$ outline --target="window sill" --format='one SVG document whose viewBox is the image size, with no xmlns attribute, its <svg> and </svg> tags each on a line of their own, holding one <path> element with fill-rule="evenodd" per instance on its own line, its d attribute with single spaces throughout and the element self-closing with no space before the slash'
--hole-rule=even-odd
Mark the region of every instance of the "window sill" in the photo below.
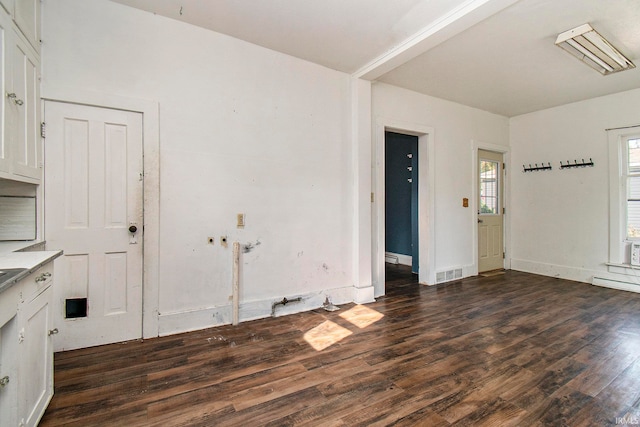
<svg viewBox="0 0 640 427">
<path fill-rule="evenodd" d="M 606 262 L 605 265 L 607 265 L 609 273 L 612 273 L 632 275 L 634 276 L 638 275 L 637 271 L 640 271 L 640 266 L 636 266 L 624 263 L 616 263 Z"/>
</svg>

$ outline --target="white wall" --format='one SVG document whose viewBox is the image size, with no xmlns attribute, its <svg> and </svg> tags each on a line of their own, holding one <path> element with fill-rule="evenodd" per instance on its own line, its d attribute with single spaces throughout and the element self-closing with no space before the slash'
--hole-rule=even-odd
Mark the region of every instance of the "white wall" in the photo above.
<svg viewBox="0 0 640 427">
<path fill-rule="evenodd" d="M 374 122 L 386 121 L 401 122 L 422 127 L 430 127 L 434 130 L 435 166 L 434 200 L 435 208 L 435 272 L 455 268 L 463 268 L 466 276 L 472 274 L 472 266 L 475 262 L 474 258 L 473 229 L 475 225 L 475 215 L 471 207 L 467 208 L 462 207 L 462 199 L 474 197 L 472 169 L 472 140 L 508 148 L 509 124 L 508 118 L 382 83 L 377 83 L 373 85 L 372 97 Z"/>
<path fill-rule="evenodd" d="M 514 170 L 512 177 L 513 191 L 512 202 L 512 268 L 520 270 L 588 282 L 593 275 L 606 270 L 604 263 L 608 261 L 609 197 L 608 138 L 605 129 L 638 124 L 640 107 L 640 89 L 570 104 L 512 118 L 510 122 L 510 137 Z M 551 162 L 554 170 L 547 172 L 522 173 L 522 164 Z M 587 161 L 592 157 L 595 167 L 560 170 L 560 161 L 582 162 L 583 157 Z"/>
<path fill-rule="evenodd" d="M 300 307 L 319 306 L 327 293 L 338 303 L 352 300 L 352 215 L 350 125 L 350 76 L 216 33 L 106 1 L 46 0 L 43 5 L 43 96 L 55 89 L 92 91 L 130 98 L 158 101 L 160 108 L 160 279 L 159 288 L 160 334 L 230 322 L 232 249 L 221 247 L 219 237 L 226 234 L 231 242 L 254 243 L 255 249 L 242 257 L 241 320 L 270 314 L 272 301 L 301 294 L 306 300 Z M 236 213 L 246 213 L 246 229 L 235 229 Z M 207 236 L 215 236 L 215 246 L 207 245 Z"/>
</svg>

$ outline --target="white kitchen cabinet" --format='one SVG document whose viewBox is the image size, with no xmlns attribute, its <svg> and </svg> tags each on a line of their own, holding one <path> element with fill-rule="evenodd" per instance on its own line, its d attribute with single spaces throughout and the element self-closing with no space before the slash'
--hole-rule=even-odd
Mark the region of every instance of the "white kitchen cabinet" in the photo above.
<svg viewBox="0 0 640 427">
<path fill-rule="evenodd" d="M 13 61 L 12 85 L 10 93 L 15 95 L 7 109 L 15 118 L 15 127 L 10 134 L 9 141 L 13 167 L 13 174 L 21 177 L 35 179 L 39 181 L 41 177 L 41 147 L 39 131 L 40 116 L 39 93 L 40 82 L 39 69 L 39 61 L 36 54 L 20 34 L 14 30 Z"/>
<path fill-rule="evenodd" d="M 48 262 L 0 294 L 0 300 L 11 300 L 2 307 L 13 306 L 16 314 L 0 328 L 0 385 L 4 377 L 8 378 L 4 387 L 0 386 L 0 426 L 36 426 L 43 415 L 53 395 L 53 353 L 52 336 L 58 331 L 52 326 L 53 270 L 53 262 Z M 13 294 L 20 296 L 14 303 Z"/>
<path fill-rule="evenodd" d="M 11 84 L 9 76 L 13 71 L 11 60 L 13 56 L 8 54 L 8 51 L 12 51 L 11 43 L 13 30 L 10 16 L 0 9 L 0 83 L 2 87 L 0 102 L 0 117 L 5 119 L 0 121 L 0 174 L 6 177 L 10 176 L 12 169 L 8 134 L 9 120 L 13 118 L 7 115 L 7 107 L 9 104 L 9 99 L 6 95 L 9 88 L 7 87 Z"/>
<path fill-rule="evenodd" d="M 38 52 L 40 51 L 40 0 L 14 0 L 15 7 L 14 18 L 18 28 L 20 29 L 33 48 Z"/>
<path fill-rule="evenodd" d="M 16 26 L 24 35 L 34 49 L 40 53 L 40 4 L 40 0 L 0 0 L 0 5 L 4 8 L 10 19 L 14 21 Z"/>
<path fill-rule="evenodd" d="M 0 133 L 0 178 L 10 179 L 33 183 L 40 183 L 42 172 L 42 145 L 40 137 L 40 70 L 39 55 L 6 13 L 0 9 L 0 36 L 3 40 L 1 51 L 3 95 L 0 105 L 0 112 L 4 118 L 4 127 Z"/>
<path fill-rule="evenodd" d="M 21 306 L 18 314 L 20 327 L 19 334 L 20 373 L 18 410 L 19 409 L 19 426 L 36 426 L 44 413 L 53 393 L 53 350 L 51 334 L 55 331 L 52 326 L 52 289 L 49 281 L 45 288 L 30 301 L 25 301 Z M 37 273 L 36 280 L 47 280 L 41 273 Z"/>
<path fill-rule="evenodd" d="M 5 426 L 17 426 L 19 421 L 17 419 L 18 413 L 17 409 L 18 405 L 18 346 L 17 320 L 15 315 L 0 328 L 0 425 Z"/>
</svg>

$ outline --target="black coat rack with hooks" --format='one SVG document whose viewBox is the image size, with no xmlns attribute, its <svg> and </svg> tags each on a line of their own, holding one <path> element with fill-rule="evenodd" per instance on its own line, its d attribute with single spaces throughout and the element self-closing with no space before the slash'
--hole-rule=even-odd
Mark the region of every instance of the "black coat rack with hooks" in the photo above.
<svg viewBox="0 0 640 427">
<path fill-rule="evenodd" d="M 564 169 L 571 168 L 584 167 L 588 167 L 586 166 L 593 167 L 594 163 L 591 157 L 587 163 L 583 158 L 580 164 L 575 159 L 573 164 L 569 161 L 567 159 L 567 164 L 563 164 L 561 160 L 560 164 L 562 166 L 559 168 Z"/>
<path fill-rule="evenodd" d="M 528 167 L 524 165 L 523 166 L 523 173 L 528 172 L 541 171 L 548 170 L 552 170 L 552 167 L 549 161 L 545 167 L 544 162 L 539 167 L 537 163 L 532 166 L 530 163 Z"/>
</svg>

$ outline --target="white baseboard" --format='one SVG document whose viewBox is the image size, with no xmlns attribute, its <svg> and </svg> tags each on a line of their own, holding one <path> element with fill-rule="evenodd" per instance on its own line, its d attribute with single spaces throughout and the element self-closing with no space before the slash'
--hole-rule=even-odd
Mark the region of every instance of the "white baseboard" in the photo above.
<svg viewBox="0 0 640 427">
<path fill-rule="evenodd" d="M 273 303 L 281 300 L 285 297 L 290 300 L 300 297 L 302 301 L 291 301 L 284 305 L 278 305 L 275 309 L 275 317 L 308 311 L 321 307 L 328 297 L 333 304 L 338 305 L 354 302 L 361 303 L 374 302 L 373 298 L 367 300 L 367 292 L 373 293 L 373 286 L 365 288 L 358 289 L 351 287 L 347 287 L 324 290 L 320 292 L 301 295 L 288 295 L 283 297 L 266 300 L 240 303 L 239 312 L 239 320 L 242 322 L 264 318 L 272 317 Z M 172 313 L 163 313 L 159 315 L 159 336 L 164 336 L 204 329 L 217 326 L 232 324 L 232 305 L 226 305 L 195 310 Z"/>
<path fill-rule="evenodd" d="M 578 268 L 566 266 L 514 259 L 512 257 L 511 262 L 511 269 L 513 270 L 542 275 L 546 276 L 587 283 L 591 284 L 593 277 L 602 273 L 601 271 Z"/>
<path fill-rule="evenodd" d="M 363 304 L 370 303 L 375 301 L 375 295 L 374 297 L 375 290 L 373 285 L 362 288 L 353 288 L 353 301 L 358 304 Z"/>
<path fill-rule="evenodd" d="M 640 293 L 640 283 L 634 283 L 627 281 L 615 280 L 607 278 L 601 277 L 593 277 L 593 285 L 631 292 Z"/>
<path fill-rule="evenodd" d="M 385 262 L 389 262 L 393 263 L 397 261 L 397 263 L 403 265 L 408 266 L 412 266 L 412 256 L 408 255 L 393 253 L 389 252 L 385 252 Z"/>
</svg>

